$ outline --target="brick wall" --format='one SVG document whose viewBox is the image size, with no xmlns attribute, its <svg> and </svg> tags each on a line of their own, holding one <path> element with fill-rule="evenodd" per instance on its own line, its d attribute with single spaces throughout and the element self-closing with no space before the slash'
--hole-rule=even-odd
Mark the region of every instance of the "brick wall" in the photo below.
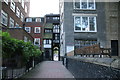
<svg viewBox="0 0 120 80">
<path fill-rule="evenodd" d="M 21 28 L 12 28 L 6 29 L 8 28 L 3 28 L 2 30 L 10 33 L 11 37 L 15 38 L 19 40 L 24 40 L 25 35 L 28 39 L 28 40 L 32 41 L 33 44 L 33 40 L 34 41 L 32 36 L 23 29 Z"/>
</svg>

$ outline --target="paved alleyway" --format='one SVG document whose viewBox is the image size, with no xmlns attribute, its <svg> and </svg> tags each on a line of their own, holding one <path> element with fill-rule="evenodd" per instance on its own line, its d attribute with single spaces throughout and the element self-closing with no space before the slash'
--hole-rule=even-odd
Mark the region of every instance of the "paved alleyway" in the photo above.
<svg viewBox="0 0 120 80">
<path fill-rule="evenodd" d="M 32 70 L 28 73 L 23 76 L 23 78 L 74 78 L 72 74 L 62 65 L 62 62 L 58 61 L 60 62 L 54 61 L 45 61 L 39 64 Z"/>
</svg>

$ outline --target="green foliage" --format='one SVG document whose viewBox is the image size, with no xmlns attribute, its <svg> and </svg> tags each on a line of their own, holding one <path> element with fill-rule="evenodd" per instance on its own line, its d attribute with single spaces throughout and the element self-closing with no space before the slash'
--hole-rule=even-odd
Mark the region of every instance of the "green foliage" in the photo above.
<svg viewBox="0 0 120 80">
<path fill-rule="evenodd" d="M 8 59 L 6 58 L 12 58 L 16 56 L 17 55 L 22 56 L 22 58 L 23 62 L 27 62 L 28 61 L 30 57 L 36 57 L 41 55 L 41 51 L 40 51 L 39 47 L 35 46 L 30 42 L 25 42 L 22 40 L 18 40 L 10 37 L 10 34 L 7 32 L 3 32 L 2 35 L 2 48 L 3 52 L 2 50 L 3 59 L 4 58 Z"/>
</svg>

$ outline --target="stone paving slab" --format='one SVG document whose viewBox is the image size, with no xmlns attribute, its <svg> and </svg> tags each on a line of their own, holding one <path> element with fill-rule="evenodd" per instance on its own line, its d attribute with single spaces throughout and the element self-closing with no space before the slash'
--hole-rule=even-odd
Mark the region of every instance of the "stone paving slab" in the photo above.
<svg viewBox="0 0 120 80">
<path fill-rule="evenodd" d="M 43 62 L 42 62 L 36 66 L 35 67 L 34 69 L 24 75 L 22 78 L 69 78 L 74 79 L 74 76 L 66 69 L 64 65 L 63 66 L 61 61 L 45 61 Z"/>
</svg>

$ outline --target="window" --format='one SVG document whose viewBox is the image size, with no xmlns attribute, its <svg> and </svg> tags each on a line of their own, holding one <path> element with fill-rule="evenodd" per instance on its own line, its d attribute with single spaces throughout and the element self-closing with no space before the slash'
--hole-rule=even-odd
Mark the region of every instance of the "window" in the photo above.
<svg viewBox="0 0 120 80">
<path fill-rule="evenodd" d="M 47 30 L 46 28 L 45 33 L 51 33 L 53 31 L 51 30 Z"/>
<path fill-rule="evenodd" d="M 8 4 L 8 0 L 4 0 L 5 3 Z"/>
<path fill-rule="evenodd" d="M 17 22 L 15 27 L 18 28 L 19 28 L 19 24 Z"/>
<path fill-rule="evenodd" d="M 23 23 L 24 19 L 24 16 L 21 12 L 21 20 Z"/>
<path fill-rule="evenodd" d="M 1 23 L 6 26 L 7 26 L 8 20 L 8 14 L 6 13 L 2 10 L 1 11 Z"/>
<path fill-rule="evenodd" d="M 14 21 L 10 16 L 10 26 L 8 27 L 13 28 L 14 28 Z"/>
<path fill-rule="evenodd" d="M 31 31 L 31 27 L 25 27 L 25 29 L 29 34 Z"/>
<path fill-rule="evenodd" d="M 21 4 L 21 0 L 17 0 L 20 2 Z"/>
<path fill-rule="evenodd" d="M 14 13 L 15 11 L 15 2 L 12 0 L 11 1 L 11 3 L 10 8 L 11 8 Z"/>
<path fill-rule="evenodd" d="M 53 41 L 46 39 L 48 40 L 44 40 L 44 44 L 51 44 L 52 42 Z"/>
<path fill-rule="evenodd" d="M 36 18 L 36 22 L 41 22 L 41 18 Z"/>
<path fill-rule="evenodd" d="M 20 16 L 20 10 L 17 6 L 16 13 L 16 14 L 19 18 Z"/>
<path fill-rule="evenodd" d="M 35 27 L 35 31 L 33 32 L 38 33 L 40 33 L 40 29 L 41 31 L 40 27 Z"/>
<path fill-rule="evenodd" d="M 21 0 L 22 4 L 23 9 L 24 7 L 24 0 Z"/>
<path fill-rule="evenodd" d="M 85 9 L 94 10 L 95 8 L 95 0 L 74 0 L 74 9 L 84 9 L 87 10 Z"/>
<path fill-rule="evenodd" d="M 55 34 L 55 40 L 59 40 L 60 39 L 60 35 L 59 34 Z"/>
<path fill-rule="evenodd" d="M 81 48 L 86 46 L 90 46 L 96 44 L 97 42 L 97 40 L 75 40 L 75 48 Z"/>
<path fill-rule="evenodd" d="M 75 32 L 97 32 L 96 23 L 96 17 L 90 16 L 91 17 L 81 16 L 80 17 L 76 16 L 75 18 L 74 16 L 74 28 Z"/>
<path fill-rule="evenodd" d="M 40 45 L 40 38 L 35 38 L 34 41 L 34 45 Z"/>
<path fill-rule="evenodd" d="M 27 42 L 28 40 L 26 36 L 24 36 L 24 42 Z"/>
<path fill-rule="evenodd" d="M 59 17 L 53 17 L 53 20 L 59 20 Z"/>
<path fill-rule="evenodd" d="M 25 4 L 25 11 L 27 14 L 27 6 Z"/>
<path fill-rule="evenodd" d="M 26 18 L 26 22 L 32 22 L 32 18 Z"/>
<path fill-rule="evenodd" d="M 55 33 L 59 33 L 60 32 L 59 28 L 60 29 L 59 25 L 53 25 L 53 32 Z"/>
</svg>

